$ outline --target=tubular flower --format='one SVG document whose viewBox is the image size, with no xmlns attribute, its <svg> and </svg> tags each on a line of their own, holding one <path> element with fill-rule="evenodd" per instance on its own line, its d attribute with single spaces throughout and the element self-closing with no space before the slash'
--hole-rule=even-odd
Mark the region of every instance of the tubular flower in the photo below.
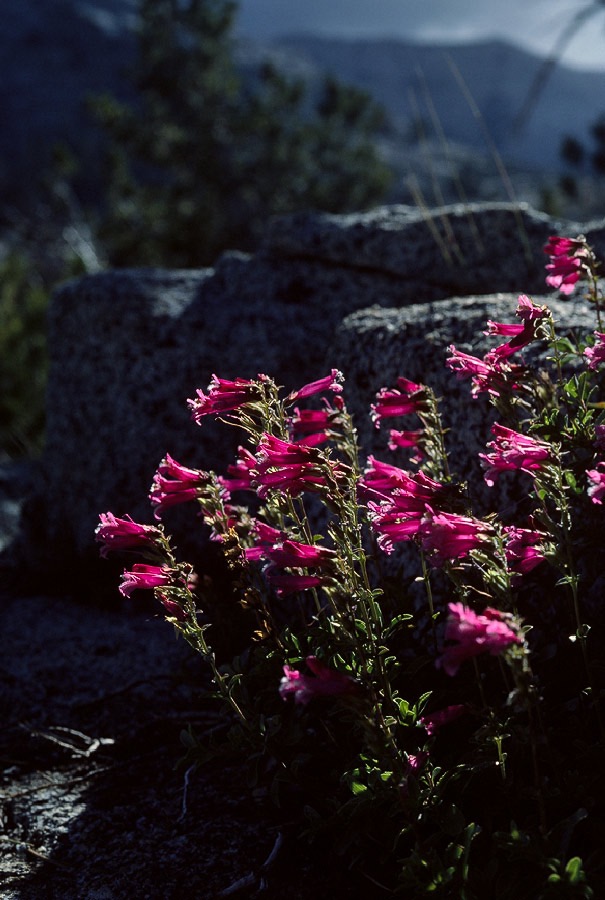
<svg viewBox="0 0 605 900">
<path fill-rule="evenodd" d="M 235 464 L 230 464 L 227 468 L 227 475 L 232 477 L 218 476 L 218 483 L 229 492 L 240 490 L 254 490 L 252 485 L 253 471 L 256 467 L 256 458 L 246 447 L 238 446 L 238 458 Z"/>
<path fill-rule="evenodd" d="M 334 393 L 341 393 L 343 389 L 342 384 L 345 378 L 340 371 L 336 369 L 332 369 L 330 375 L 316 381 L 306 384 L 298 390 L 291 393 L 287 398 L 287 402 L 294 402 L 325 391 L 330 391 Z"/>
<path fill-rule="evenodd" d="M 486 392 L 498 397 L 504 393 L 508 393 L 518 386 L 514 380 L 515 373 L 519 371 L 519 367 L 512 366 L 506 363 L 504 359 L 494 355 L 494 351 L 487 354 L 484 359 L 477 358 L 456 349 L 452 344 L 448 349 L 452 355 L 446 360 L 446 364 L 456 375 L 459 380 L 468 377 L 472 379 L 471 395 L 476 398 L 479 393 Z"/>
<path fill-rule="evenodd" d="M 492 539 L 494 534 L 492 527 L 483 521 L 467 516 L 441 512 L 437 513 L 429 508 L 423 518 L 420 526 L 419 535 L 422 548 L 428 555 L 432 564 L 437 567 L 441 567 L 447 561 L 466 557 L 473 550 L 481 548 L 484 544 Z"/>
<path fill-rule="evenodd" d="M 443 488 L 441 484 L 433 480 L 420 471 L 413 474 L 391 464 L 380 461 L 371 455 L 368 459 L 368 467 L 359 483 L 359 491 L 361 496 L 367 499 L 380 500 L 389 500 L 396 489 L 425 501 L 434 500 Z"/>
<path fill-rule="evenodd" d="M 305 705 L 316 696 L 344 696 L 358 693 L 360 686 L 356 680 L 327 666 L 314 656 L 307 656 L 306 664 L 315 677 L 311 677 L 287 666 L 283 667 L 284 675 L 279 686 L 279 693 L 284 701 L 292 695 L 296 703 Z"/>
<path fill-rule="evenodd" d="M 452 641 L 456 643 L 445 647 L 440 658 L 436 662 L 437 667 L 443 668 L 447 675 L 455 675 L 463 662 L 483 653 L 498 655 L 514 644 L 522 644 L 523 640 L 505 620 L 508 616 L 495 609 L 487 608 L 481 616 L 461 603 L 451 603 L 448 605 L 449 613 L 444 636 L 446 641 Z"/>
<path fill-rule="evenodd" d="M 120 593 L 128 598 L 134 589 L 153 589 L 157 587 L 168 586 L 172 584 L 172 574 L 171 570 L 164 566 L 156 566 L 141 564 L 134 564 L 131 571 L 124 571 L 119 589 Z"/>
<path fill-rule="evenodd" d="M 544 549 L 544 541 L 548 540 L 548 535 L 538 530 L 519 528 L 510 526 L 503 529 L 506 541 L 505 550 L 506 560 L 510 571 L 520 575 L 527 574 L 543 562 L 545 558 Z"/>
<path fill-rule="evenodd" d="M 419 723 L 425 728 L 428 736 L 434 735 L 444 726 L 454 721 L 466 713 L 466 707 L 463 703 L 449 706 L 445 708 L 423 716 L 418 719 Z"/>
<path fill-rule="evenodd" d="M 95 531 L 95 539 L 103 545 L 100 550 L 100 555 L 105 559 L 110 551 L 117 551 L 155 547 L 157 539 L 162 536 L 158 527 L 136 524 L 129 515 L 122 519 L 114 516 L 111 512 L 100 515 L 100 522 Z"/>
<path fill-rule="evenodd" d="M 155 509 L 154 515 L 157 519 L 164 510 L 175 505 L 193 500 L 200 496 L 203 488 L 209 483 L 210 477 L 208 473 L 180 465 L 168 453 L 160 464 L 153 480 L 149 498 Z"/>
<path fill-rule="evenodd" d="M 516 315 L 523 320 L 521 324 L 500 323 L 489 320 L 487 324 L 488 330 L 483 334 L 507 336 L 511 338 L 508 342 L 497 347 L 487 353 L 483 360 L 490 366 L 497 362 L 506 359 L 518 350 L 528 345 L 540 336 L 540 328 L 544 319 L 549 319 L 551 315 L 550 310 L 545 306 L 537 306 L 525 295 L 519 295 Z"/>
<path fill-rule="evenodd" d="M 292 496 L 297 496 L 305 490 L 319 491 L 327 485 L 327 480 L 322 467 L 322 459 L 318 451 L 314 448 L 288 442 L 266 433 L 259 444 L 257 454 L 257 473 L 254 479 L 254 484 L 259 498 L 265 498 L 270 490 L 279 490 Z M 330 463 L 334 475 L 338 474 L 339 463 Z M 323 466 L 329 463 L 324 461 Z"/>
<path fill-rule="evenodd" d="M 564 294 L 571 294 L 580 279 L 584 279 L 590 274 L 592 253 L 583 236 L 575 239 L 551 236 L 543 249 L 550 259 L 550 263 L 545 266 L 548 273 L 546 283 L 550 286 L 560 290 Z"/>
<path fill-rule="evenodd" d="M 389 435 L 389 441 L 388 446 L 390 450 L 394 451 L 400 448 L 412 448 L 417 451 L 418 457 L 422 457 L 421 443 L 424 437 L 424 429 L 398 431 L 391 428 Z"/>
<path fill-rule="evenodd" d="M 593 370 L 597 369 L 599 365 L 605 362 L 605 333 L 595 331 L 594 333 L 597 340 L 596 341 L 594 347 L 587 347 L 584 351 L 584 355 L 588 361 L 588 368 Z"/>
<path fill-rule="evenodd" d="M 202 417 L 211 414 L 218 414 L 237 409 L 243 405 L 258 400 L 260 396 L 259 381 L 267 380 L 266 376 L 258 375 L 258 381 L 254 381 L 238 378 L 233 381 L 221 379 L 214 374 L 205 394 L 200 388 L 196 390 L 197 398 L 187 400 L 188 405 L 192 412 L 192 418 L 199 424 Z"/>
<path fill-rule="evenodd" d="M 286 573 L 279 571 L 276 567 L 270 566 L 265 570 L 264 575 L 267 580 L 276 590 L 277 596 L 285 596 L 294 593 L 312 588 L 319 587 L 326 582 L 325 577 L 317 575 L 296 573 Z"/>
<path fill-rule="evenodd" d="M 493 486 L 498 475 L 504 471 L 517 470 L 532 475 L 543 469 L 545 464 L 552 462 L 554 458 L 554 452 L 551 445 L 522 434 L 494 422 L 491 431 L 496 439 L 487 445 L 493 452 L 489 454 L 479 454 L 481 463 L 485 470 L 484 479 L 489 486 Z"/>
<path fill-rule="evenodd" d="M 371 416 L 376 428 L 380 427 L 382 419 L 405 415 L 424 410 L 426 403 L 426 389 L 424 385 L 414 383 L 403 377 L 398 377 L 397 382 L 397 388 L 393 389 L 382 388 L 376 396 L 376 403 L 371 405 Z"/>
<path fill-rule="evenodd" d="M 325 408 L 320 410 L 295 408 L 294 414 L 288 421 L 288 426 L 291 439 L 294 443 L 310 446 L 318 446 L 328 441 L 331 436 L 330 431 L 339 424 L 339 410 L 333 408 L 326 404 Z"/>
<path fill-rule="evenodd" d="M 590 483 L 588 487 L 587 492 L 593 503 L 601 505 L 605 494 L 605 463 L 601 462 L 597 464 L 597 468 L 586 472 Z"/>
</svg>

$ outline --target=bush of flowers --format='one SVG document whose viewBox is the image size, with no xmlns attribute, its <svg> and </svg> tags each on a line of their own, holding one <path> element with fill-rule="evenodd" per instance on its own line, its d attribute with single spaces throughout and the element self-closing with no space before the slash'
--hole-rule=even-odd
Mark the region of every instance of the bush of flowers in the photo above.
<svg viewBox="0 0 605 900">
<path fill-rule="evenodd" d="M 384 460 L 362 456 L 338 371 L 285 395 L 270 377 L 228 380 L 216 376 L 188 402 L 196 424 L 213 415 L 242 430 L 237 459 L 221 474 L 186 467 L 168 455 L 160 463 L 149 494 L 157 524 L 149 525 L 103 513 L 96 533 L 103 553 L 130 551 L 140 558 L 125 570 L 119 590 L 126 597 L 141 589 L 152 591 L 168 621 L 208 663 L 215 695 L 226 709 L 225 726 L 206 739 L 185 731 L 186 765 L 229 752 L 247 760 L 254 797 L 269 796 L 303 836 L 334 849 L 365 880 L 369 896 L 531 898 L 604 896 L 605 748 L 602 702 L 605 687 L 602 504 L 605 493 L 605 398 L 602 380 L 605 344 L 595 255 L 582 236 L 548 240 L 547 283 L 566 295 L 582 287 L 595 312 L 594 333 L 560 335 L 550 310 L 521 294 L 513 322 L 487 322 L 495 345 L 480 360 L 451 347 L 445 363 L 457 378 L 469 378 L 471 396 L 487 393 L 498 414 L 480 458 L 487 487 L 505 478 L 518 484 L 519 501 L 480 519 L 473 514 L 473 484 L 458 483 L 452 474 L 437 399 L 429 387 L 405 379 L 379 392 L 370 411 L 377 428 L 391 426 Z M 221 549 L 230 571 L 230 587 L 219 598 L 212 578 L 180 558 L 160 519 L 169 508 L 185 502 L 196 503 L 208 535 Z M 386 564 L 402 543 L 416 548 L 419 563 L 412 577 Z M 237 613 L 239 642 L 236 658 L 226 660 L 215 648 L 226 646 Z M 546 364 L 537 370 L 526 363 L 527 351 L 546 347 Z"/>
</svg>

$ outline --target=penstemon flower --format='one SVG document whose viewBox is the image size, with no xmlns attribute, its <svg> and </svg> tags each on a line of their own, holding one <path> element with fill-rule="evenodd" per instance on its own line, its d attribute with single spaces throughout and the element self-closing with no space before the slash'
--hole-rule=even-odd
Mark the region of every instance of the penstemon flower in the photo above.
<svg viewBox="0 0 605 900">
<path fill-rule="evenodd" d="M 495 422 L 491 430 L 496 440 L 489 443 L 492 453 L 479 455 L 481 463 L 485 470 L 484 479 L 489 486 L 493 486 L 500 473 L 504 471 L 521 471 L 533 475 L 540 471 L 555 459 L 554 449 L 551 445 L 505 427 Z"/>
<path fill-rule="evenodd" d="M 131 571 L 124 571 L 119 589 L 120 593 L 127 598 L 136 589 L 153 589 L 157 587 L 169 586 L 173 584 L 173 574 L 170 568 L 166 566 L 157 566 L 142 564 L 134 564 Z"/>
<path fill-rule="evenodd" d="M 371 407 L 371 416 L 376 428 L 380 427 L 382 419 L 396 417 L 425 410 L 426 404 L 426 389 L 424 385 L 415 383 L 403 377 L 398 377 L 397 382 L 397 389 L 382 388 L 376 396 L 376 401 Z"/>
<path fill-rule="evenodd" d="M 544 546 L 548 539 L 548 535 L 544 532 L 534 529 L 518 528 L 514 526 L 506 526 L 502 529 L 505 536 L 505 556 L 510 571 L 518 575 L 526 574 L 542 563 L 545 559 Z"/>
<path fill-rule="evenodd" d="M 584 351 L 584 355 L 588 361 L 588 369 L 596 370 L 605 360 L 605 333 L 595 331 L 594 334 L 596 338 L 596 341 L 593 347 L 586 347 Z"/>
<path fill-rule="evenodd" d="M 332 436 L 332 430 L 340 424 L 339 415 L 339 410 L 326 404 L 324 409 L 301 409 L 295 408 L 294 413 L 288 420 L 288 429 L 292 442 L 309 446 L 318 446 L 327 442 Z"/>
<path fill-rule="evenodd" d="M 487 607 L 482 615 L 476 614 L 473 610 L 461 603 L 450 603 L 448 606 L 449 612 L 444 636 L 446 641 L 453 641 L 453 644 L 445 647 L 436 664 L 451 676 L 456 675 L 463 662 L 484 653 L 497 656 L 514 644 L 522 644 L 523 640 L 512 626 L 512 621 L 505 613 Z"/>
<path fill-rule="evenodd" d="M 292 392 L 285 402 L 290 403 L 315 395 L 324 391 L 330 391 L 334 393 L 342 393 L 342 383 L 344 379 L 342 373 L 336 369 L 332 369 L 330 375 L 318 380 L 305 385 L 296 391 Z"/>
<path fill-rule="evenodd" d="M 593 503 L 601 505 L 605 494 L 605 462 L 600 462 L 595 469 L 586 471 L 589 481 L 587 492 Z"/>
<path fill-rule="evenodd" d="M 422 548 L 427 554 L 432 564 L 437 567 L 441 567 L 448 561 L 464 558 L 473 550 L 480 549 L 493 540 L 494 530 L 489 524 L 470 516 L 464 516 L 452 513 L 436 512 L 428 508 L 420 523 L 419 535 Z"/>
<path fill-rule="evenodd" d="M 425 728 L 428 736 L 432 736 L 438 732 L 442 727 L 456 720 L 466 713 L 467 709 L 464 704 L 455 704 L 429 714 L 421 716 L 418 720 L 419 724 Z"/>
<path fill-rule="evenodd" d="M 256 457 L 246 448 L 241 445 L 238 449 L 238 458 L 236 463 L 230 464 L 227 468 L 227 475 L 231 477 L 222 476 L 218 476 L 218 483 L 226 490 L 230 493 L 239 490 L 254 490 L 252 483 L 253 477 L 253 473 L 256 467 Z"/>
<path fill-rule="evenodd" d="M 197 424 L 201 424 L 200 420 L 206 415 L 213 414 L 219 414 L 237 409 L 246 404 L 254 402 L 260 399 L 260 390 L 258 382 L 241 378 L 237 378 L 233 381 L 221 379 L 214 374 L 205 394 L 198 388 L 196 398 L 187 401 L 192 413 L 192 417 Z M 266 376 L 259 374 L 258 381 L 267 381 Z"/>
<path fill-rule="evenodd" d="M 159 519 L 162 512 L 166 509 L 179 504 L 197 499 L 211 480 L 209 473 L 179 465 L 168 453 L 160 464 L 153 480 L 149 498 L 155 509 L 154 516 Z"/>
<path fill-rule="evenodd" d="M 452 344 L 448 349 L 451 354 L 446 360 L 446 365 L 455 372 L 458 379 L 470 377 L 472 381 L 471 395 L 475 397 L 484 392 L 497 397 L 507 394 L 518 387 L 517 378 L 522 371 L 520 367 L 509 364 L 504 359 L 489 353 L 482 359 L 477 358 L 458 350 Z"/>
<path fill-rule="evenodd" d="M 589 259 L 591 254 L 583 237 L 574 239 L 551 236 L 548 242 L 544 247 L 544 251 L 550 258 L 550 263 L 546 265 L 546 269 L 549 273 L 546 278 L 546 283 L 550 286 L 559 290 L 564 294 L 571 294 L 580 279 L 584 279 L 590 274 Z"/>
<path fill-rule="evenodd" d="M 273 490 L 277 490 L 292 497 L 296 497 L 306 490 L 311 491 L 320 491 L 328 485 L 323 466 L 329 465 L 333 475 L 338 474 L 339 463 L 326 463 L 315 448 L 296 443 L 292 443 L 266 433 L 262 437 L 257 450 L 257 471 L 253 481 L 259 497 L 263 499 Z"/>
<path fill-rule="evenodd" d="M 358 694 L 360 687 L 359 683 L 350 676 L 339 672 L 327 666 L 314 656 L 308 656 L 305 661 L 308 667 L 315 677 L 311 677 L 286 665 L 283 670 L 284 674 L 279 689 L 280 696 L 285 700 L 289 697 L 293 697 L 296 703 L 305 705 L 315 698 L 321 696 L 342 696 Z"/>
<path fill-rule="evenodd" d="M 511 340 L 489 351 L 484 358 L 484 362 L 489 366 L 493 366 L 531 343 L 539 337 L 548 337 L 544 332 L 543 324 L 545 320 L 551 320 L 550 310 L 545 306 L 537 306 L 525 295 L 519 295 L 516 316 L 522 319 L 522 324 L 510 323 L 500 323 L 488 320 L 486 335 L 492 335 L 509 336 Z"/>
<path fill-rule="evenodd" d="M 102 544 L 100 551 L 101 556 L 107 558 L 109 551 L 117 551 L 147 548 L 148 549 L 155 549 L 158 538 L 162 538 L 162 532 L 155 526 L 136 524 L 129 515 L 124 518 L 117 518 L 110 512 L 100 515 L 100 522 L 95 531 L 95 539 Z"/>
</svg>

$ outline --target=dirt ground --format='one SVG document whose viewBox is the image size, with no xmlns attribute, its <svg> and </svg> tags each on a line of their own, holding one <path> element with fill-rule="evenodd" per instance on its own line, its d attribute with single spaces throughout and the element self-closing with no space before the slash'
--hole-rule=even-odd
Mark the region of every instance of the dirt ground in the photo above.
<svg viewBox="0 0 605 900">
<path fill-rule="evenodd" d="M 242 762 L 216 761 L 193 771 L 177 765 L 185 752 L 179 736 L 189 725 L 200 734 L 222 723 L 218 710 L 202 696 L 208 681 L 201 661 L 155 611 L 118 607 L 109 609 L 64 597 L 20 597 L 0 593 L 0 897 L 6 900 L 200 900 L 217 897 L 309 898 L 386 896 L 367 883 L 361 887 L 329 856 L 323 860 L 291 837 L 271 805 L 254 801 L 246 786 Z"/>
</svg>

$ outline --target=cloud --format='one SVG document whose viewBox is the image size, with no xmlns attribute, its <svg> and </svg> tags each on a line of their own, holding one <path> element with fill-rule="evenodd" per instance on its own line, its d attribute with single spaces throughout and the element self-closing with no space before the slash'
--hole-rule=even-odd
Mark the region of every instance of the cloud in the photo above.
<svg viewBox="0 0 605 900">
<path fill-rule="evenodd" d="M 493 37 L 503 38 L 544 55 L 551 52 L 559 35 L 577 13 L 588 6 L 596 5 L 594 0 L 501 0 L 327 0 L 240 0 L 239 32 L 261 39 L 274 38 L 287 33 L 304 32 L 333 36 L 378 38 L 389 37 L 436 42 L 466 42 Z M 585 68 L 605 68 L 605 8 L 584 26 L 570 45 L 565 55 L 565 62 Z"/>
</svg>

